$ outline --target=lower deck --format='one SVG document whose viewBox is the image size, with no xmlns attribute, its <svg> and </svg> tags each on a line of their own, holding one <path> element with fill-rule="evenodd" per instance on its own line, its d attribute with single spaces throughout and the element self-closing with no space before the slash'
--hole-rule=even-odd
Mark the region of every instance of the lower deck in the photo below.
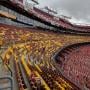
<svg viewBox="0 0 90 90">
<path fill-rule="evenodd" d="M 10 86 L 14 88 L 11 90 L 80 90 L 80 88 L 64 77 L 63 76 L 60 71 L 60 67 L 58 70 L 57 66 L 58 67 L 56 63 L 55 63 L 53 59 L 53 55 L 61 48 L 69 44 L 72 44 L 80 42 L 90 42 L 90 40 L 89 36 L 83 36 L 67 35 L 55 33 L 47 31 L 45 31 L 33 28 L 28 29 L 26 28 L 21 28 L 5 25 L 0 25 L 0 34 L 1 36 L 0 41 L 2 41 L 1 45 L 0 54 L 1 60 L 0 58 L 0 90 L 2 90 L 1 88 L 6 88 L 8 89 L 5 90 L 10 90 L 10 87 Z M 5 78 L 7 79 L 9 80 L 5 80 Z"/>
</svg>

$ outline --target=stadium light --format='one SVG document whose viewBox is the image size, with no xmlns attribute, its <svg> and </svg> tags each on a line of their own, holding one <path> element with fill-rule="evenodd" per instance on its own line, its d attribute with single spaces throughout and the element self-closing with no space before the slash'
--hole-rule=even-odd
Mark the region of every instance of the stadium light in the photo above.
<svg viewBox="0 0 90 90">
<path fill-rule="evenodd" d="M 39 4 L 37 0 L 30 0 L 33 2 L 37 4 L 38 5 Z"/>
<path fill-rule="evenodd" d="M 65 19 L 73 19 L 71 17 L 63 15 L 60 15 Z"/>
<path fill-rule="evenodd" d="M 57 12 L 53 10 L 46 6 L 45 9 L 49 12 L 53 12 L 51 13 L 57 14 Z"/>
</svg>

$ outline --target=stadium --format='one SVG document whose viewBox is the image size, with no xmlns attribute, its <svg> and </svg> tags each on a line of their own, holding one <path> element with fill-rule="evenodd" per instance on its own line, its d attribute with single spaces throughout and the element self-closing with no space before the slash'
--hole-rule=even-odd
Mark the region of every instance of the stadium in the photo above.
<svg viewBox="0 0 90 90">
<path fill-rule="evenodd" d="M 77 25 L 70 22 L 66 19 L 53 15 L 58 12 L 56 12 L 52 10 L 47 7 L 45 7 L 48 11 L 54 13 L 54 14 L 49 13 L 27 2 L 27 0 L 0 0 L 0 90 L 90 90 L 90 26 L 88 25 Z M 39 4 L 37 0 L 32 0 L 33 3 L 38 4 Z"/>
</svg>

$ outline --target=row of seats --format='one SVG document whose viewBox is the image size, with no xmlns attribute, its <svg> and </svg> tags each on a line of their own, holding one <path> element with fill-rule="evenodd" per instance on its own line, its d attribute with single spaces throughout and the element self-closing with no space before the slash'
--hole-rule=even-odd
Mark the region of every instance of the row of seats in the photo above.
<svg viewBox="0 0 90 90">
<path fill-rule="evenodd" d="M 58 86 L 57 88 L 57 90 L 59 90 L 60 89 L 60 86 L 57 85 L 57 83 L 56 82 L 54 82 L 54 80 L 53 80 L 54 83 L 55 83 L 55 87 L 54 87 L 55 88 L 56 86 Z M 32 82 L 31 82 L 32 79 L 29 78 L 30 79 L 30 85 L 32 85 Z M 47 75 L 44 75 L 45 73 L 43 73 L 43 75 L 44 77 L 42 77 L 44 79 L 44 77 L 46 77 Z M 24 65 L 24 68 L 26 68 L 26 65 L 22 63 L 22 65 Z M 28 72 L 28 69 L 25 69 L 26 73 Z M 33 68 L 31 69 L 31 66 L 30 69 L 31 71 L 33 71 Z M 30 76 L 32 76 L 33 74 L 32 72 Z M 37 87 L 33 86 L 33 88 L 37 88 Z M 35 74 L 33 78 L 35 79 Z M 25 63 L 25 60 L 22 61 Z M 48 80 L 50 79 L 47 77 Z M 42 71 L 44 71 L 43 69 Z M 47 83 L 46 80 L 45 81 Z M 53 86 L 53 84 L 51 84 Z M 52 87 L 50 87 L 52 89 Z M 63 88 L 62 86 L 61 88 Z M 44 67 L 45 68 L 45 67 Z M 48 70 L 48 69 L 47 69 Z M 41 76 L 42 76 L 42 75 Z M 52 78 L 53 79 L 53 78 Z"/>
<path fill-rule="evenodd" d="M 19 62 L 14 61 L 15 69 L 16 78 L 18 83 L 19 89 L 20 90 L 25 90 L 27 87 L 25 83 L 21 72 L 20 67 L 18 63 Z"/>
<path fill-rule="evenodd" d="M 14 37 L 19 39 L 18 43 L 16 43 L 8 44 L 8 46 L 3 53 L 6 55 L 4 56 L 10 55 L 10 57 L 13 55 L 15 60 L 20 62 L 22 66 L 22 68 L 29 81 L 29 84 L 33 90 L 38 90 L 36 89 L 43 90 L 73 90 L 75 87 L 70 82 L 63 78 L 61 76 L 59 72 L 55 66 L 54 68 L 54 64 L 51 58 L 51 57 L 61 46 L 65 45 L 65 42 L 72 42 L 72 40 L 76 41 L 75 40 L 76 37 L 70 36 L 64 36 L 50 32 L 37 31 L 33 29 L 21 28 L 13 27 L 14 26 L 1 25 L 0 29 L 2 33 L 3 31 L 4 33 L 4 37 L 7 37 L 7 33 L 13 36 L 17 35 L 19 37 Z M 64 54 L 66 55 L 73 50 L 73 48 L 69 50 L 66 50 L 64 53 L 63 51 L 62 57 Z M 23 73 L 20 70 L 19 64 L 17 63 L 19 70 L 20 73 Z M 83 38 L 78 41 L 82 40 L 85 41 L 86 39 L 87 38 Z M 7 60 L 9 65 L 10 64 L 9 60 L 11 59 L 9 58 Z M 10 43 L 10 41 L 8 40 L 4 43 Z M 8 35 L 9 38 L 12 39 L 11 36 Z M 78 90 L 77 88 L 74 90 Z M 22 74 L 19 75 L 22 76 Z M 18 84 L 20 83 L 18 82 L 17 82 Z M 39 88 L 38 86 L 39 83 Z M 27 41 L 28 40 L 30 41 Z M 5 53 L 6 52 L 8 53 Z M 18 70 L 17 71 L 18 73 Z"/>
<path fill-rule="evenodd" d="M 41 78 L 36 75 L 36 73 L 35 73 L 33 68 L 31 68 L 30 64 L 26 63 L 25 59 L 24 61 L 23 59 L 21 62 L 25 72 L 28 78 L 30 86 L 31 86 L 32 90 L 45 90 L 45 86 L 41 83 Z M 28 67 L 28 65 L 29 65 L 29 66 Z M 29 72 L 29 73 L 28 74 L 28 72 Z"/>
<path fill-rule="evenodd" d="M 90 72 L 89 68 L 90 64 L 89 57 L 90 53 L 89 55 L 89 49 L 90 49 L 89 45 L 85 45 L 87 46 L 72 47 L 67 49 L 67 47 L 64 51 L 60 52 L 62 53 L 58 55 L 61 55 L 57 57 L 59 58 L 57 58 L 59 63 L 62 68 L 63 74 L 66 75 L 67 75 L 67 77 L 71 79 L 74 83 L 78 85 L 82 88 L 86 88 L 85 87 L 90 88 L 89 85 L 90 87 L 90 84 L 88 83 L 90 79 L 89 74 L 90 76 Z M 65 53 L 66 51 L 66 55 Z M 62 56 L 63 54 L 63 58 Z M 88 77 L 88 81 L 87 79 Z"/>
<path fill-rule="evenodd" d="M 72 88 L 68 83 L 63 80 L 63 78 L 61 78 L 61 75 L 58 71 L 54 70 L 50 69 L 52 68 L 47 69 L 46 67 L 42 67 L 43 72 L 44 71 L 42 75 L 42 76 L 46 81 L 48 83 L 52 90 L 55 89 L 56 89 L 57 86 L 57 90 L 61 90 L 59 89 L 64 90 L 64 89 L 67 90 L 72 90 Z M 58 83 L 58 84 L 57 85 L 57 83 Z"/>
</svg>

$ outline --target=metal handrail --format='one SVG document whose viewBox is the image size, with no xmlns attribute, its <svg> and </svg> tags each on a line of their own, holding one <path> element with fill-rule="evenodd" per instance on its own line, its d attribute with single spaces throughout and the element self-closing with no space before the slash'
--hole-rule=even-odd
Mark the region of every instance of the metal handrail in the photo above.
<svg viewBox="0 0 90 90">
<path fill-rule="evenodd" d="M 0 80 L 5 80 L 5 79 L 9 80 L 11 85 L 7 87 L 1 88 L 0 89 L 1 90 L 2 90 L 6 89 L 11 88 L 11 90 L 13 90 L 13 79 L 12 78 L 8 76 L 3 76 L 5 77 L 0 77 Z"/>
</svg>

